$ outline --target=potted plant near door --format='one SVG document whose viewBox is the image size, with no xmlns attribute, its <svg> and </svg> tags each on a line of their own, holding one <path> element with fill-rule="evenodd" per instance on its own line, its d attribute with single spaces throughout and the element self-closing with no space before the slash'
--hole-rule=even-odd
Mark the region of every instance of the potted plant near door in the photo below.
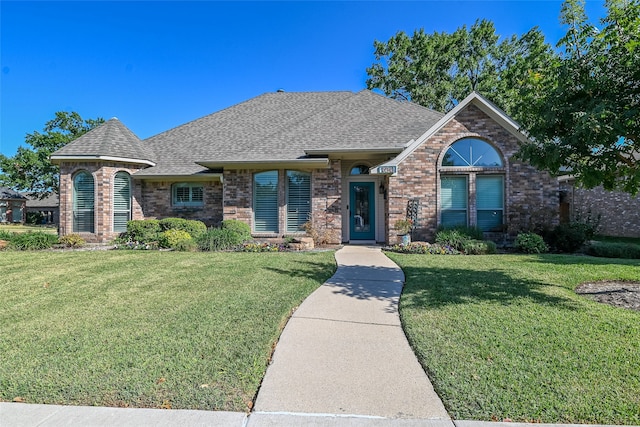
<svg viewBox="0 0 640 427">
<path fill-rule="evenodd" d="M 410 233 L 412 229 L 413 225 L 413 221 L 410 219 L 405 219 L 401 220 L 395 221 L 394 228 L 399 236 L 402 236 L 402 244 L 407 245 L 411 242 L 411 238 Z"/>
</svg>

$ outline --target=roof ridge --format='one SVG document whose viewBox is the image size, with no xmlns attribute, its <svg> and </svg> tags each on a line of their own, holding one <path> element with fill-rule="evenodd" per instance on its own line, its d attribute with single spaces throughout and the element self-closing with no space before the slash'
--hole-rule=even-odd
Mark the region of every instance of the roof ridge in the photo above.
<svg viewBox="0 0 640 427">
<path fill-rule="evenodd" d="M 445 113 L 422 105 L 414 102 L 410 100 L 402 100 L 394 98 L 391 98 L 383 94 L 375 92 L 373 90 L 365 89 L 360 92 L 367 92 L 375 96 L 381 97 L 395 102 L 401 105 L 405 106 L 409 105 L 413 107 L 417 107 L 443 116 L 446 114 Z"/>
</svg>

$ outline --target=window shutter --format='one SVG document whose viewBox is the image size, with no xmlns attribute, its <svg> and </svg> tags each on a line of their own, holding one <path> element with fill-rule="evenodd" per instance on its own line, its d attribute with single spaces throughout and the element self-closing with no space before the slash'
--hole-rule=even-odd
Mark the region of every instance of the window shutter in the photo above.
<svg viewBox="0 0 640 427">
<path fill-rule="evenodd" d="M 179 203 L 188 203 L 190 200 L 190 187 L 186 186 L 177 186 L 175 190 L 176 194 L 176 202 Z"/>
<path fill-rule="evenodd" d="M 259 232 L 278 232 L 278 171 L 261 172 L 254 175 L 254 231 Z"/>
<path fill-rule="evenodd" d="M 94 181 L 92 176 L 87 172 L 80 172 L 75 176 L 74 181 L 73 214 L 73 232 L 94 232 Z"/>
<path fill-rule="evenodd" d="M 478 176 L 476 179 L 476 191 L 477 219 L 478 227 L 484 231 L 489 231 L 500 227 L 503 223 L 504 195 L 504 182 L 502 176 Z"/>
<path fill-rule="evenodd" d="M 114 208 L 113 227 L 114 232 L 126 232 L 127 224 L 131 217 L 131 199 L 130 178 L 128 173 L 124 172 L 118 172 L 114 178 L 114 191 L 113 204 Z"/>
<path fill-rule="evenodd" d="M 297 232 L 301 230 L 303 224 L 309 220 L 310 208 L 311 174 L 303 172 L 291 171 L 287 171 L 287 232 Z"/>
<path fill-rule="evenodd" d="M 459 177 L 441 177 L 441 226 L 450 227 L 460 225 L 467 225 L 467 203 L 468 199 L 467 186 L 467 179 L 463 176 Z"/>
</svg>

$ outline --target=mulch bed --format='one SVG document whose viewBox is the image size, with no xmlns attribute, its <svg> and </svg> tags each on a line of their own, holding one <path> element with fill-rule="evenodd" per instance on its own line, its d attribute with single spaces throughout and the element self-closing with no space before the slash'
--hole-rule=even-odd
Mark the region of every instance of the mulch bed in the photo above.
<svg viewBox="0 0 640 427">
<path fill-rule="evenodd" d="M 608 304 L 617 307 L 640 311 L 640 282 L 624 281 L 599 281 L 585 283 L 578 286 L 575 291 L 579 294 L 594 300 L 598 302 Z"/>
</svg>

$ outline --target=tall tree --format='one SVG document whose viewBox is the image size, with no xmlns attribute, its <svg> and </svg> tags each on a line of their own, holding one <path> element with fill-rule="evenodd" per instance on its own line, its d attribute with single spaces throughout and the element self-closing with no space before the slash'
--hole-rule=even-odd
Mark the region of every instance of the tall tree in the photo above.
<svg viewBox="0 0 640 427">
<path fill-rule="evenodd" d="M 374 41 L 376 63 L 367 69 L 368 76 L 367 85 L 369 89 L 379 89 L 392 98 L 409 100 L 440 111 L 448 111 L 472 91 L 479 91 L 510 113 L 517 95 L 514 91 L 529 72 L 540 72 L 551 64 L 555 54 L 538 28 L 533 28 L 521 37 L 513 36 L 500 40 L 491 21 L 478 20 L 468 30 L 465 25 L 451 34 L 435 32 L 429 35 L 422 30 L 415 31 L 412 37 L 400 31 L 387 42 Z"/>
<path fill-rule="evenodd" d="M 25 142 L 33 148 L 20 146 L 14 156 L 10 157 L 0 154 L 0 183 L 16 190 L 26 192 L 33 197 L 44 198 L 59 191 L 59 168 L 51 164 L 49 157 L 54 152 L 105 121 L 101 118 L 83 120 L 77 112 L 55 112 L 55 118 L 46 123 L 42 133 L 35 131 L 25 136 Z"/>
<path fill-rule="evenodd" d="M 566 0 L 561 9 L 561 22 L 569 28 L 558 44 L 563 53 L 549 73 L 531 76 L 527 84 L 531 92 L 518 106 L 520 122 L 530 135 L 532 142 L 522 148 L 521 157 L 538 167 L 555 174 L 570 173 L 585 187 L 590 188 L 601 185 L 608 190 L 621 190 L 636 195 L 640 188 L 640 0 L 606 0 L 607 16 L 600 21 L 600 29 L 588 22 L 583 0 Z"/>
</svg>

